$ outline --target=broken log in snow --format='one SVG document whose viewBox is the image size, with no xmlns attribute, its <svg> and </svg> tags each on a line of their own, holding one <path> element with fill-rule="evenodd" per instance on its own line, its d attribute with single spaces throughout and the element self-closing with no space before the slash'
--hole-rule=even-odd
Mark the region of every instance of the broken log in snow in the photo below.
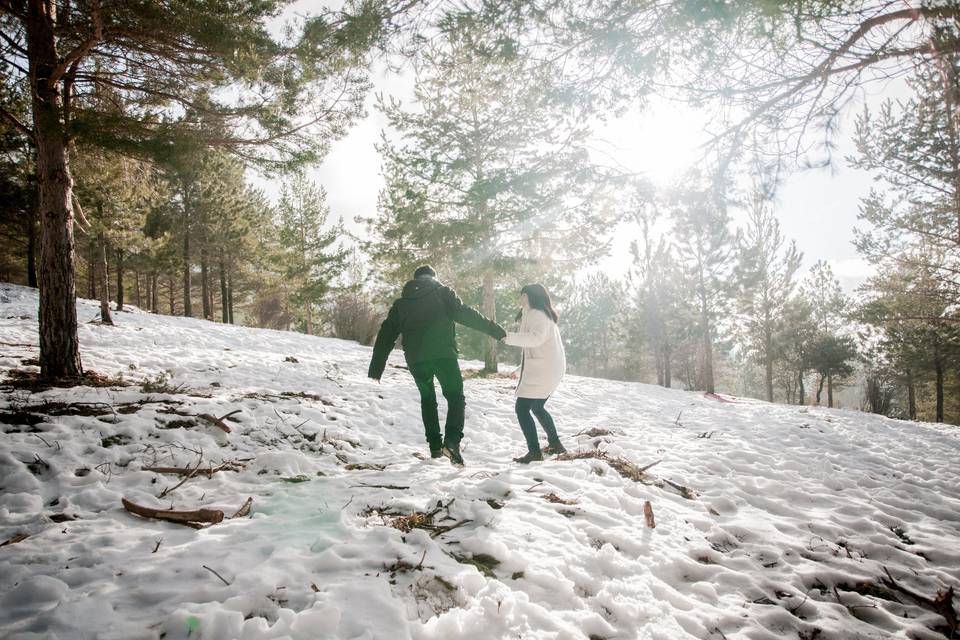
<svg viewBox="0 0 960 640">
<path fill-rule="evenodd" d="M 158 519 L 177 523 L 196 528 L 201 528 L 203 523 L 215 524 L 222 522 L 224 515 L 222 511 L 213 509 L 184 510 L 156 509 L 136 504 L 122 497 L 122 504 L 127 511 L 145 518 Z"/>
</svg>

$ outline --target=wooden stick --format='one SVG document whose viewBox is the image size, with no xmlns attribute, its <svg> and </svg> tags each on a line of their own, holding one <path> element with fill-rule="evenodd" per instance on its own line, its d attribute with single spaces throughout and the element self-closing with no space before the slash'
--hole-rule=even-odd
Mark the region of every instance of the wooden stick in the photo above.
<svg viewBox="0 0 960 640">
<path fill-rule="evenodd" d="M 652 529 L 656 527 L 655 519 L 651 502 L 649 501 L 645 501 L 643 509 L 647 527 Z"/>
<path fill-rule="evenodd" d="M 146 471 L 163 474 L 188 475 L 192 474 L 195 469 L 187 467 L 159 467 L 147 466 L 140 469 Z M 205 474 L 209 477 L 220 471 L 232 471 L 236 472 L 243 468 L 241 465 L 230 463 L 224 463 L 215 467 L 211 467 L 207 469 L 202 469 L 200 473 Z"/>
<path fill-rule="evenodd" d="M 231 431 L 230 427 L 225 424 L 222 419 L 216 417 L 209 414 L 198 414 L 196 417 L 203 419 L 227 433 L 230 433 Z"/>
<path fill-rule="evenodd" d="M 205 565 L 202 565 L 202 568 L 206 569 L 215 575 L 222 581 L 223 581 L 226 586 L 230 586 L 230 583 L 225 579 L 217 572 L 213 569 Z"/>
<path fill-rule="evenodd" d="M 225 420 L 229 417 L 235 414 L 242 412 L 242 409 L 237 409 L 221 416 L 220 417 L 219 419 L 221 422 Z"/>
<path fill-rule="evenodd" d="M 214 524 L 222 522 L 224 516 L 222 511 L 213 509 L 183 510 L 164 510 L 147 507 L 134 503 L 122 497 L 122 504 L 127 511 L 142 517 L 163 520 L 198 528 L 202 527 L 201 523 L 210 523 Z"/>
<path fill-rule="evenodd" d="M 202 450 L 196 466 L 186 475 L 185 475 L 181 481 L 171 488 L 163 490 L 158 496 L 158 498 L 163 498 L 169 493 L 177 489 L 190 479 L 196 475 L 202 463 Z"/>
<path fill-rule="evenodd" d="M 645 472 L 651 468 L 663 462 L 663 458 L 647 465 L 641 468 L 640 469 L 641 472 Z"/>
<path fill-rule="evenodd" d="M 253 497 L 248 497 L 244 504 L 230 517 L 232 519 L 237 518 L 244 517 L 250 513 L 251 508 L 253 500 Z"/>
<path fill-rule="evenodd" d="M 457 522 L 451 525 L 445 526 L 438 526 L 432 530 L 429 537 L 433 538 L 459 527 L 472 522 L 473 521 L 469 519 L 465 519 Z M 426 528 L 425 526 L 420 528 Z"/>
<path fill-rule="evenodd" d="M 409 486 L 396 485 L 384 484 L 386 485 L 370 484 L 358 484 L 356 485 L 350 485 L 351 488 L 355 488 L 359 487 L 366 488 L 377 488 L 393 490 L 406 490 L 410 488 Z"/>
<path fill-rule="evenodd" d="M 0 542 L 0 547 L 18 543 L 28 538 L 29 538 L 29 534 L 25 534 L 21 533 L 15 535 L 11 538 L 1 543 Z"/>
</svg>

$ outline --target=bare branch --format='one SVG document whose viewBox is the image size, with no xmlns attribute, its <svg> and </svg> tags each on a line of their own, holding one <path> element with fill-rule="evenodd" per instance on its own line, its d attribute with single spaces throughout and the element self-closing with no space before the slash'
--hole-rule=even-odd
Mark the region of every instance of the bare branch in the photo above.
<svg viewBox="0 0 960 640">
<path fill-rule="evenodd" d="M 93 33 L 85 40 L 81 43 L 62 60 L 53 71 L 47 81 L 49 87 L 54 87 L 71 67 L 75 69 L 80 60 L 87 55 L 94 46 L 103 39 L 103 26 L 99 0 L 91 0 L 92 12 L 91 16 L 93 23 Z"/>
<path fill-rule="evenodd" d="M 27 137 L 31 145 L 34 145 L 34 135 L 32 130 L 12 114 L 2 107 L 0 107 L 0 115 L 16 128 L 20 132 Z"/>
</svg>

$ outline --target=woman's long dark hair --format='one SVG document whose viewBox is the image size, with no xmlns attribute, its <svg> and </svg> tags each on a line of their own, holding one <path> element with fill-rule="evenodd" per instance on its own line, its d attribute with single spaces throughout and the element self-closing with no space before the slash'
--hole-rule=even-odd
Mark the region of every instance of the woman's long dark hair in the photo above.
<svg viewBox="0 0 960 640">
<path fill-rule="evenodd" d="M 557 313 L 553 308 L 551 299 L 545 288 L 539 284 L 528 284 L 522 287 L 520 293 L 527 295 L 529 304 L 531 308 L 541 310 L 552 320 L 556 323 L 560 319 Z M 522 316 L 522 311 L 518 313 L 516 320 L 520 320 Z"/>
</svg>

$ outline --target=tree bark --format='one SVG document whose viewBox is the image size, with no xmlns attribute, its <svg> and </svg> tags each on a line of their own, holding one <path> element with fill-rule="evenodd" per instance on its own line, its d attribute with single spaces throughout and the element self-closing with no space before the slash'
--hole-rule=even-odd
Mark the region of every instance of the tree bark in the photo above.
<svg viewBox="0 0 960 640">
<path fill-rule="evenodd" d="M 184 230 L 183 257 L 184 264 L 183 271 L 183 294 L 184 308 L 183 315 L 186 317 L 192 317 L 191 286 L 190 242 L 189 232 Z"/>
<path fill-rule="evenodd" d="M 772 333 L 770 327 L 770 319 L 766 318 L 767 324 L 764 329 L 764 354 L 765 374 L 766 400 L 772 403 L 774 398 L 773 387 L 773 365 L 772 342 Z"/>
<path fill-rule="evenodd" d="M 496 312 L 494 282 L 494 273 L 492 269 L 488 269 L 484 272 L 483 279 L 483 314 L 492 321 L 496 323 Z M 487 335 L 484 339 L 484 371 L 488 373 L 494 373 L 498 371 L 497 352 L 497 341 Z"/>
<path fill-rule="evenodd" d="M 108 274 L 107 243 L 105 238 L 105 234 L 101 231 L 97 237 L 100 257 L 99 261 L 100 287 L 100 300 L 101 322 L 108 325 L 113 325 L 112 319 L 109 306 L 109 279 Z"/>
<path fill-rule="evenodd" d="M 221 318 L 223 323 L 225 324 L 229 322 L 229 304 L 226 277 L 226 268 L 222 250 L 221 251 L 219 266 L 220 296 L 221 298 Z"/>
<path fill-rule="evenodd" d="M 175 294 L 174 277 L 172 274 L 168 274 L 168 284 L 169 306 L 169 311 L 170 315 L 176 315 L 176 307 Z"/>
<path fill-rule="evenodd" d="M 912 420 L 916 420 L 917 416 L 916 397 L 916 390 L 912 370 L 908 369 L 906 372 L 908 396 L 908 417 Z"/>
<path fill-rule="evenodd" d="M 815 399 L 816 406 L 821 404 L 821 399 L 822 391 L 824 387 L 824 384 L 826 380 L 826 376 L 820 374 L 818 384 Z"/>
<path fill-rule="evenodd" d="M 232 271 L 228 270 L 227 275 L 227 303 L 229 307 L 229 324 L 235 324 L 234 315 L 234 308 Z"/>
<path fill-rule="evenodd" d="M 37 281 L 39 288 L 39 338 L 41 377 L 45 379 L 76 378 L 83 374 L 79 350 L 76 308 L 72 191 L 73 184 L 69 169 L 68 142 L 62 99 L 57 84 L 48 82 L 60 62 L 54 29 L 56 17 L 55 3 L 51 0 L 29 0 L 26 4 L 26 31 L 35 141 L 40 229 Z"/>
<path fill-rule="evenodd" d="M 944 422 L 944 367 L 938 348 L 935 353 L 935 371 L 936 377 L 935 381 L 936 397 L 936 422 L 940 423 Z"/>
<path fill-rule="evenodd" d="M 672 380 L 672 349 L 669 342 L 664 345 L 664 354 L 663 358 L 664 364 L 664 388 L 671 388 Z"/>
<path fill-rule="evenodd" d="M 116 303 L 116 309 L 118 312 L 123 311 L 124 299 L 123 260 L 124 256 L 122 248 L 118 248 L 116 251 L 117 286 Z"/>
<path fill-rule="evenodd" d="M 153 271 L 151 274 L 151 312 L 158 313 L 159 309 L 159 277 L 157 272 Z"/>
<path fill-rule="evenodd" d="M 659 344 L 654 350 L 654 356 L 657 384 L 662 387 L 665 386 L 665 369 L 663 355 L 663 347 Z"/>
<path fill-rule="evenodd" d="M 714 369 L 713 365 L 712 342 L 711 330 L 706 300 L 702 298 L 701 303 L 701 318 L 703 337 L 704 361 L 704 380 L 707 393 L 715 393 Z"/>
<path fill-rule="evenodd" d="M 206 248 L 202 246 L 200 254 L 201 278 L 201 285 L 202 307 L 203 318 L 207 320 L 212 320 L 212 313 L 210 297 L 209 276 L 209 272 Z"/>
<path fill-rule="evenodd" d="M 135 303 L 138 308 L 143 308 L 142 302 L 141 289 L 141 284 L 140 273 L 139 269 L 134 269 L 135 285 Z"/>
<path fill-rule="evenodd" d="M 87 296 L 89 300 L 97 300 L 96 283 L 96 277 L 97 247 L 94 246 L 89 248 L 86 252 L 88 294 Z"/>
<path fill-rule="evenodd" d="M 805 389 L 804 385 L 803 372 L 798 372 L 798 405 L 805 405 Z"/>
<path fill-rule="evenodd" d="M 828 407 L 832 409 L 834 405 L 833 400 L 833 388 L 832 375 L 827 375 L 827 385 Z"/>
<path fill-rule="evenodd" d="M 36 255 L 37 236 L 36 211 L 32 204 L 26 221 L 27 239 L 27 275 L 28 287 L 37 288 Z"/>
</svg>

